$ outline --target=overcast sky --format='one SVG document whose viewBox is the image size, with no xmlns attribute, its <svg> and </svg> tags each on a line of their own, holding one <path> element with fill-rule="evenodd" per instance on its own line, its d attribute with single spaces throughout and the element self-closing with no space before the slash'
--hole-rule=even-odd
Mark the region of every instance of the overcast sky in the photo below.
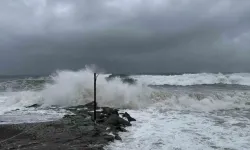
<svg viewBox="0 0 250 150">
<path fill-rule="evenodd" d="M 132 73 L 147 72 L 218 72 L 250 72 L 250 0 L 0 0 L 0 74 L 46 74 L 52 72 L 57 69 L 78 69 L 82 68 L 87 64 L 95 64 L 109 72 L 128 72 Z"/>
</svg>

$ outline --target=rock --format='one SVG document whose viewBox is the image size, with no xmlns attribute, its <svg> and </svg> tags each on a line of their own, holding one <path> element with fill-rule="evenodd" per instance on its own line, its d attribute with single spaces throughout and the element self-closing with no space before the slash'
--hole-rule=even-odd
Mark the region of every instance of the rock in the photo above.
<svg viewBox="0 0 250 150">
<path fill-rule="evenodd" d="M 100 123 L 105 121 L 106 117 L 107 116 L 101 113 L 97 112 L 96 115 L 96 119 L 97 123 Z M 89 113 L 89 114 L 91 117 L 92 121 L 94 121 L 94 113 Z"/>
<path fill-rule="evenodd" d="M 80 105 L 76 106 L 73 106 L 65 108 L 67 110 L 71 110 L 69 111 L 74 110 L 75 111 L 79 109 L 84 109 L 85 107 L 85 105 Z"/>
<path fill-rule="evenodd" d="M 119 126 L 115 128 L 117 129 L 115 130 L 122 132 L 128 132 L 125 128 Z"/>
<path fill-rule="evenodd" d="M 103 133 L 106 133 L 107 132 L 106 128 L 107 130 L 107 127 L 103 125 L 99 124 L 100 125 L 95 125 L 95 130 Z"/>
<path fill-rule="evenodd" d="M 94 130 L 94 126 L 80 126 L 77 128 L 81 131 L 79 132 L 89 132 L 93 130 Z"/>
<path fill-rule="evenodd" d="M 37 108 L 41 106 L 42 105 L 37 104 L 33 104 L 33 105 L 28 106 L 25 108 Z"/>
<path fill-rule="evenodd" d="M 121 116 L 127 118 L 129 122 L 135 121 L 137 120 L 133 118 L 126 112 Z"/>
<path fill-rule="evenodd" d="M 119 115 L 118 111 L 120 110 L 116 109 L 115 109 L 107 107 L 102 107 L 103 111 L 102 110 L 103 113 L 108 115 L 115 114 Z"/>
<path fill-rule="evenodd" d="M 85 117 L 89 116 L 87 113 L 87 111 L 83 110 L 79 110 L 75 111 L 76 116 L 77 115 L 82 115 L 80 116 Z"/>
<path fill-rule="evenodd" d="M 119 124 L 120 124 L 124 126 L 131 126 L 131 123 L 127 121 L 122 118 L 121 118 L 118 116 L 117 115 L 118 119 Z"/>
<path fill-rule="evenodd" d="M 111 108 L 107 107 L 103 107 L 102 111 L 97 111 L 97 122 L 92 122 L 93 116 L 93 102 L 92 102 L 85 105 L 81 105 L 72 107 L 65 108 L 73 113 L 65 115 L 62 119 L 55 121 L 40 123 L 19 124 L 15 125 L 0 125 L 0 141 L 1 141 L 21 133 L 21 134 L 16 137 L 10 139 L 4 144 L 6 145 L 0 143 L 0 149 L 6 149 L 10 148 L 23 150 L 26 149 L 94 149 L 101 149 L 110 142 L 117 140 L 122 140 L 118 133 L 119 132 L 124 132 L 128 131 L 123 126 L 131 126 L 130 122 L 120 117 L 119 118 L 118 109 Z M 29 107 L 40 107 L 35 104 Z M 126 113 L 126 117 L 132 117 Z"/>
<path fill-rule="evenodd" d="M 65 115 L 63 119 L 61 121 L 62 123 L 69 126 L 70 129 L 70 126 L 76 126 L 74 125 L 81 126 L 86 126 L 93 125 L 93 123 L 90 117 L 84 117 L 80 115 Z"/>
<path fill-rule="evenodd" d="M 70 115 L 66 114 L 66 116 L 65 114 L 63 118 L 65 118 L 63 119 L 67 118 L 71 119 L 73 117 L 71 116 L 76 116 L 74 115 Z"/>
<path fill-rule="evenodd" d="M 104 124 L 106 125 L 119 126 L 118 116 L 116 115 L 111 115 L 106 121 Z"/>
<path fill-rule="evenodd" d="M 115 138 L 114 136 L 110 135 L 104 135 L 104 139 L 108 141 L 109 142 L 113 142 Z"/>
<path fill-rule="evenodd" d="M 18 149 L 26 148 L 27 147 L 34 146 L 40 144 L 37 142 L 30 142 L 30 143 L 22 145 L 20 145 L 19 144 Z"/>
<path fill-rule="evenodd" d="M 93 109 L 94 105 L 94 101 L 91 102 L 84 105 L 84 106 L 90 109 Z"/>
<path fill-rule="evenodd" d="M 118 115 L 112 114 L 106 121 L 104 124 L 114 126 L 118 126 L 122 125 L 125 126 L 131 126 L 130 122 L 127 121 L 119 117 Z"/>
<path fill-rule="evenodd" d="M 101 116 L 101 118 L 107 115 L 105 115 L 105 114 L 99 111 L 96 111 L 96 117 L 100 118 Z M 92 110 L 91 112 L 87 112 L 88 115 L 90 116 L 94 116 L 94 112 Z"/>
<path fill-rule="evenodd" d="M 115 140 L 119 140 L 122 141 L 122 139 L 117 133 L 115 136 Z"/>
<path fill-rule="evenodd" d="M 90 102 L 84 105 L 80 105 L 68 107 L 65 109 L 70 110 L 76 110 L 79 109 L 77 110 L 82 109 L 87 109 L 85 108 L 93 110 L 94 104 L 93 100 L 92 102 Z"/>
</svg>

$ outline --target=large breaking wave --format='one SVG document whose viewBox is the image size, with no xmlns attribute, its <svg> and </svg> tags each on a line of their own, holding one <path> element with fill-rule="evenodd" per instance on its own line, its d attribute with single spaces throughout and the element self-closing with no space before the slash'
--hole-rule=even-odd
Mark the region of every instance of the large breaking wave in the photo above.
<svg viewBox="0 0 250 150">
<path fill-rule="evenodd" d="M 94 79 L 92 70 L 88 68 L 74 72 L 68 70 L 58 71 L 54 74 L 50 76 L 50 80 L 48 83 L 42 84 L 42 90 L 36 90 L 38 89 L 32 90 L 33 89 L 18 91 L 7 91 L 0 93 L 0 109 L 3 111 L 8 111 L 22 107 L 29 106 L 34 104 L 38 104 L 46 107 L 54 105 L 65 107 L 70 106 L 78 105 L 82 105 L 87 103 L 93 101 L 93 81 Z M 148 87 L 141 84 L 133 85 L 125 84 L 118 78 L 111 81 L 107 81 L 104 74 L 99 74 L 97 81 L 97 101 L 99 105 L 106 106 L 110 106 L 120 108 L 124 108 L 137 109 L 145 107 L 152 103 L 150 96 L 152 91 L 152 89 Z"/>
<path fill-rule="evenodd" d="M 107 75 L 101 74 L 98 76 L 97 83 L 97 100 L 100 105 L 122 108 L 133 109 L 138 109 L 146 107 L 152 104 L 159 105 L 163 108 L 172 109 L 189 109 L 193 110 L 206 111 L 222 109 L 226 109 L 246 107 L 250 107 L 249 101 L 250 97 L 250 94 L 248 90 L 242 91 L 233 90 L 233 91 L 214 91 L 216 92 L 193 91 L 181 90 L 177 92 L 166 89 L 161 90 L 156 88 L 151 88 L 146 85 L 151 84 L 164 84 L 181 85 L 204 84 L 224 83 L 227 84 L 237 84 L 250 85 L 249 80 L 249 74 L 233 74 L 229 75 L 217 74 L 207 74 L 188 74 L 172 76 L 132 76 L 138 80 L 138 84 L 132 85 L 123 83 L 119 78 L 109 81 L 106 80 Z M 77 71 L 73 71 L 65 70 L 57 72 L 50 77 L 50 81 L 42 84 L 42 88 L 39 90 L 30 89 L 21 91 L 0 93 L 0 101 L 1 105 L 0 107 L 3 112 L 35 104 L 40 104 L 47 107 L 53 105 L 63 106 L 68 106 L 85 104 L 93 100 L 93 71 L 88 68 Z"/>
</svg>

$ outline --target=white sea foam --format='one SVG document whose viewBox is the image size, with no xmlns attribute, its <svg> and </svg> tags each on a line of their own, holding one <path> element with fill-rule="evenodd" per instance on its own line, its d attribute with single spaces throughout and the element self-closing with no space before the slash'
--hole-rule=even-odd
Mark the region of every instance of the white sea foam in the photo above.
<svg viewBox="0 0 250 150">
<path fill-rule="evenodd" d="M 59 71 L 52 76 L 52 83 L 47 83 L 42 90 L 38 91 L 26 90 L 28 91 L 10 92 L 4 92 L 0 97 L 1 104 L 0 108 L 2 113 L 34 104 L 40 104 L 44 106 L 56 105 L 63 106 L 71 106 L 85 104 L 89 102 L 93 101 L 93 73 L 91 69 L 87 68 L 82 70 L 74 72 L 75 71 Z M 97 96 L 98 104 L 104 106 L 109 106 L 121 108 L 126 108 L 137 109 L 145 107 L 152 103 L 150 96 L 152 89 L 148 87 L 139 84 L 135 85 L 124 84 L 120 79 L 115 79 L 109 82 L 104 78 L 108 75 L 100 74 L 97 80 Z"/>
<path fill-rule="evenodd" d="M 97 81 L 97 100 L 100 105 L 104 105 L 123 108 L 138 120 L 129 128 L 130 132 L 121 134 L 123 142 L 116 141 L 105 148 L 110 149 L 143 149 L 147 150 L 152 149 L 176 150 L 185 149 L 190 149 L 194 150 L 203 149 L 223 149 L 228 148 L 241 150 L 250 149 L 249 143 L 250 133 L 249 129 L 250 125 L 248 118 L 244 117 L 249 111 L 250 90 L 219 90 L 215 89 L 209 90 L 199 89 L 191 90 L 187 87 L 178 89 L 166 88 L 161 89 L 144 86 L 144 84 L 163 84 L 182 85 L 223 83 L 224 84 L 237 84 L 248 85 L 249 74 L 236 74 L 226 75 L 204 74 L 171 76 L 134 76 L 138 81 L 138 85 L 131 85 L 122 83 L 118 78 L 108 82 L 105 78 L 107 75 L 99 74 Z M 16 92 L 4 92 L 0 93 L 0 120 L 5 118 L 5 122 L 10 123 L 13 119 L 17 122 L 25 122 L 28 118 L 29 122 L 51 120 L 62 117 L 65 112 L 63 111 L 50 110 L 41 108 L 37 109 L 24 107 L 34 104 L 41 104 L 45 107 L 51 105 L 68 106 L 84 104 L 93 100 L 93 72 L 87 68 L 79 71 L 59 71 L 51 77 L 53 83 L 47 83 L 42 90 L 38 91 L 29 90 Z M 218 109 L 226 113 L 221 116 L 217 114 Z M 237 110 L 239 111 L 232 115 L 227 114 Z M 249 110 L 243 113 L 242 109 Z M 16 109 L 20 109 L 17 111 L 11 111 Z"/>
<path fill-rule="evenodd" d="M 216 91 L 218 90 L 212 91 L 201 91 L 203 92 L 197 91 L 168 91 L 164 90 L 162 91 L 157 91 L 152 93 L 152 97 L 154 100 L 156 105 L 158 105 L 164 109 L 187 110 L 203 111 L 208 112 L 216 110 L 232 109 L 237 108 L 250 108 L 250 105 L 245 105 L 250 102 L 250 91 Z"/>
<path fill-rule="evenodd" d="M 224 74 L 218 73 L 220 74 L 205 73 L 202 73 L 198 74 L 193 74 L 173 75 L 169 75 L 165 76 L 161 75 L 148 75 L 132 76 L 137 79 L 141 82 L 145 84 L 152 85 L 165 85 L 163 84 L 170 85 L 177 85 L 184 86 L 193 85 L 212 84 L 234 84 L 245 85 L 250 86 L 250 74 L 248 73 L 240 73 L 228 74 Z"/>
<path fill-rule="evenodd" d="M 83 104 L 93 101 L 93 73 L 89 68 L 76 72 L 68 71 L 59 71 L 56 75 L 52 77 L 53 83 L 45 85 L 45 89 L 40 92 L 44 100 L 44 104 L 55 105 L 67 106 Z M 106 75 L 99 75 L 97 79 L 97 100 L 100 105 L 105 105 L 121 108 L 129 108 L 136 109 L 141 108 L 147 106 L 151 103 L 150 96 L 152 89 L 146 86 L 140 85 L 141 84 L 135 85 L 131 85 L 122 83 L 121 79 L 115 79 L 109 82 L 105 79 Z"/>
<path fill-rule="evenodd" d="M 126 149 L 135 150 L 141 149 L 148 150 L 200 150 L 223 149 L 229 149 L 246 150 L 250 149 L 249 139 L 250 137 L 250 133 L 249 126 L 250 128 L 249 120 L 243 117 L 239 117 L 239 118 L 228 116 L 224 118 L 216 115 L 209 115 L 206 113 L 199 113 L 191 112 L 185 113 L 178 111 L 170 111 L 160 112 L 158 108 L 154 106 L 147 109 L 142 110 L 138 111 L 134 110 L 125 110 L 128 112 L 134 117 L 138 120 L 134 122 L 132 126 L 128 128 L 129 132 L 121 133 L 122 141 L 116 141 L 105 147 L 106 150 L 128 150 Z M 245 126 L 238 126 L 242 124 Z"/>
<path fill-rule="evenodd" d="M 146 76 L 141 76 L 137 85 L 124 84 L 120 79 L 115 79 L 109 82 L 104 78 L 108 75 L 100 74 L 97 80 L 97 99 L 99 104 L 103 106 L 109 106 L 121 108 L 138 109 L 146 107 L 161 100 L 164 103 L 164 107 L 170 107 L 176 109 L 185 109 L 205 111 L 209 111 L 221 109 L 229 109 L 233 108 L 246 107 L 250 106 L 244 104 L 249 101 L 250 95 L 248 91 L 229 91 L 223 92 L 219 91 L 214 93 L 210 92 L 185 92 L 181 91 L 176 93 L 175 91 L 152 89 L 140 83 L 145 79 Z M 65 71 L 59 71 L 51 77 L 52 79 L 52 83 L 47 83 L 41 91 L 30 91 L 32 90 L 17 92 L 5 92 L 5 94 L 0 96 L 1 112 L 9 111 L 34 104 L 40 104 L 46 106 L 52 105 L 67 106 L 85 104 L 93 100 L 93 73 L 91 69 L 87 68 L 76 72 L 64 70 Z M 159 76 L 152 77 L 156 82 Z M 188 76 L 192 76 L 190 75 L 183 75 L 183 77 Z"/>
</svg>

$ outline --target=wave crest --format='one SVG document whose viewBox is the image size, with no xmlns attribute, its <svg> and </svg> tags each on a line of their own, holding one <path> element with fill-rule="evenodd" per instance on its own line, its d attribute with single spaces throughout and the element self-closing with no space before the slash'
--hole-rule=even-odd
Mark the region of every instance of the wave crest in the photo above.
<svg viewBox="0 0 250 150">
<path fill-rule="evenodd" d="M 202 85 L 221 84 L 234 84 L 250 86 L 250 73 L 241 73 L 227 74 L 217 73 L 219 74 L 205 73 L 202 73 L 198 74 L 192 74 L 174 75 L 170 75 L 166 76 L 160 75 L 146 75 L 134 76 L 134 78 L 145 84 L 150 85 L 177 85 L 181 86 L 198 85 Z"/>
<path fill-rule="evenodd" d="M 87 103 L 93 101 L 93 86 L 94 81 L 93 72 L 90 68 L 86 68 L 75 72 L 66 70 L 62 71 L 58 71 L 50 77 L 51 81 L 43 85 L 43 89 L 39 91 L 30 91 L 15 92 L 11 95 L 7 96 L 6 103 L 8 106 L 12 105 L 18 106 L 16 105 L 24 106 L 31 105 L 35 103 L 40 104 L 44 106 L 56 105 L 61 106 L 67 106 L 82 105 Z M 97 81 L 97 101 L 99 105 L 105 106 L 109 106 L 121 108 L 139 109 L 148 106 L 151 102 L 150 98 L 150 94 L 152 89 L 146 86 L 139 84 L 135 85 L 125 84 L 118 78 L 116 78 L 110 81 L 106 80 L 107 75 L 99 74 Z"/>
<path fill-rule="evenodd" d="M 189 92 L 180 91 L 176 92 L 172 91 L 157 91 L 153 92 L 152 97 L 155 101 L 157 101 L 156 105 L 163 109 L 171 109 L 186 110 L 207 111 L 222 110 L 240 108 L 250 108 L 250 92 L 248 91 L 213 91 L 193 92 L 189 91 Z"/>
<path fill-rule="evenodd" d="M 222 91 L 213 90 L 213 92 L 209 91 L 206 92 L 202 91 L 190 91 L 185 88 L 184 89 L 175 91 L 168 88 L 158 89 L 149 87 L 142 82 L 144 77 L 150 77 L 146 76 L 137 79 L 139 82 L 135 85 L 123 83 L 118 77 L 108 82 L 105 78 L 109 75 L 99 74 L 97 81 L 97 101 L 99 105 L 106 106 L 129 109 L 137 109 L 144 108 L 151 105 L 159 105 L 160 108 L 165 109 L 184 109 L 204 111 L 209 111 L 221 109 L 225 109 L 245 107 L 250 107 L 250 106 L 245 103 L 249 103 L 250 95 L 249 91 L 242 91 L 238 90 L 234 91 L 230 90 Z M 87 103 L 93 101 L 93 72 L 89 67 L 75 72 L 67 70 L 58 71 L 50 77 L 50 82 L 44 84 L 42 89 L 38 91 L 30 90 L 18 92 L 6 92 L 4 95 L 0 96 L 0 102 L 1 106 L 0 109 L 4 109 L 8 108 L 8 110 L 15 109 L 34 104 L 40 104 L 46 107 L 47 106 L 56 105 L 64 107 L 78 105 L 82 105 Z M 192 83 L 200 81 L 198 78 L 194 78 L 193 76 L 199 76 L 205 78 L 204 76 L 213 76 L 213 74 L 203 74 L 203 76 L 200 74 L 198 75 L 189 75 L 175 76 L 174 78 L 178 78 L 193 79 L 188 82 L 183 81 L 183 85 L 187 85 L 187 83 Z M 171 76 L 158 76 L 165 79 L 163 83 L 170 82 L 167 78 L 172 78 Z M 181 80 L 174 80 L 180 83 L 182 83 Z M 207 84 L 207 80 L 202 82 Z M 172 81 L 172 83 L 178 84 L 177 83 Z M 155 78 L 156 77 L 152 77 L 151 80 Z"/>
</svg>

